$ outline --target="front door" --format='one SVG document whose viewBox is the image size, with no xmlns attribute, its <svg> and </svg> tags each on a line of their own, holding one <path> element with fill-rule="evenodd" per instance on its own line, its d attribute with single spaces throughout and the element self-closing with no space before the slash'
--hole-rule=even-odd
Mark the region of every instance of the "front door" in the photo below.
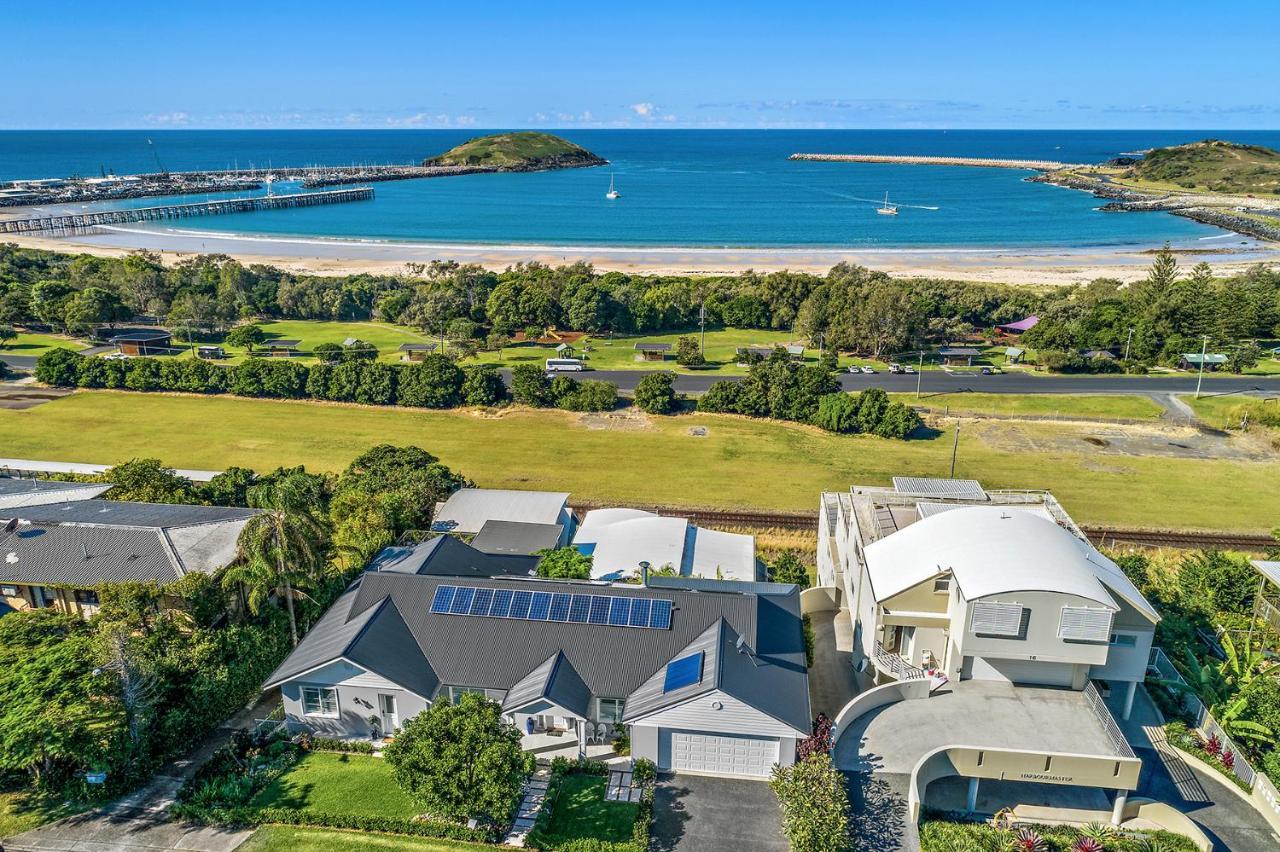
<svg viewBox="0 0 1280 852">
<path fill-rule="evenodd" d="M 398 729 L 398 717 L 396 696 L 387 694 L 379 694 L 379 706 L 382 722 L 382 729 L 385 734 L 390 735 Z"/>
</svg>

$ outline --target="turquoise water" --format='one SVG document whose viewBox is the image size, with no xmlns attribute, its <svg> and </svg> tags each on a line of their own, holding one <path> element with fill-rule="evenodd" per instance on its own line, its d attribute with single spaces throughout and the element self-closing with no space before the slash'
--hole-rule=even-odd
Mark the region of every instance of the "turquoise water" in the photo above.
<svg viewBox="0 0 1280 852">
<path fill-rule="evenodd" d="M 563 131 L 563 135 L 612 161 L 607 167 L 545 173 L 482 175 L 374 184 L 373 202 L 182 220 L 181 229 L 251 234 L 470 244 L 889 248 L 1092 247 L 1186 242 L 1222 235 L 1219 230 L 1164 214 L 1107 214 L 1096 211 L 1099 201 L 1084 193 L 1024 181 L 1027 172 L 998 169 L 797 162 L 786 159 L 793 152 L 916 154 L 1047 159 L 1092 163 L 1137 149 L 1216 137 L 1280 147 L 1280 132 L 1198 131 L 629 131 Z M 156 171 L 157 158 L 169 170 L 277 165 L 412 162 L 450 147 L 477 132 L 441 131 L 0 131 L 0 179 Z M 886 191 L 901 210 L 895 218 L 874 213 Z M 611 174 L 623 198 L 604 199 Z"/>
</svg>

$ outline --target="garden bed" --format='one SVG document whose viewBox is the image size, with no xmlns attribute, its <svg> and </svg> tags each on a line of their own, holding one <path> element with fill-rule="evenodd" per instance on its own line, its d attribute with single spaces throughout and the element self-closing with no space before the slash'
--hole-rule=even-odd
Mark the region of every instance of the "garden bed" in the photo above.
<svg viewBox="0 0 1280 852">
<path fill-rule="evenodd" d="M 1236 757 L 1230 749 L 1224 749 L 1220 741 L 1215 737 L 1205 738 L 1197 731 L 1178 721 L 1165 724 L 1165 734 L 1169 743 L 1207 765 L 1234 784 L 1247 794 L 1252 793 L 1252 787 L 1234 773 L 1234 764 Z"/>
<path fill-rule="evenodd" d="M 959 852 L 964 849 L 973 852 L 994 852 L 1007 849 L 1039 849 L 1045 852 L 1073 852 L 1077 840 L 1094 833 L 1070 826 L 1024 825 L 1012 830 L 998 828 L 988 823 L 956 822 L 927 818 L 920 827 L 921 852 Z M 1111 852 L 1144 852 L 1152 841 L 1158 842 L 1160 848 L 1169 852 L 1197 852 L 1197 847 L 1190 839 L 1167 831 L 1143 832 L 1115 832 L 1104 826 L 1096 826 L 1099 837 L 1106 837 L 1098 848 Z M 1030 842 L 1033 837 L 1039 838 L 1044 845 L 1034 845 Z M 1018 831 L 1026 832 L 1019 837 Z"/>
<path fill-rule="evenodd" d="M 640 802 L 609 801 L 605 798 L 608 773 L 607 765 L 598 762 L 557 760 L 552 766 L 552 773 L 545 804 L 529 840 L 530 845 L 543 850 L 568 850 L 589 849 L 593 852 L 644 852 L 648 846 L 652 822 L 653 802 L 652 774 L 646 768 L 636 767 L 637 782 L 644 786 Z"/>
</svg>

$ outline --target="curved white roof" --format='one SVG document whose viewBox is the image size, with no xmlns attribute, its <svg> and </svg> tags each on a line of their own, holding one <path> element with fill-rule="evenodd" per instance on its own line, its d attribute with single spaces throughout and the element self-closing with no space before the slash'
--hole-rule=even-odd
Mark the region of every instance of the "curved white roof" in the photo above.
<svg viewBox="0 0 1280 852">
<path fill-rule="evenodd" d="M 594 545 L 592 579 L 613 578 L 639 573 L 639 562 L 645 561 L 655 568 L 671 565 L 680 575 L 754 581 L 756 577 L 753 536 L 699 529 L 683 518 L 668 517 L 641 510 L 625 508 L 609 508 L 588 511 L 573 540 L 575 546 Z"/>
<path fill-rule="evenodd" d="M 951 572 L 967 600 L 1003 593 L 1022 591 L 1047 591 L 1078 596 L 1118 610 L 1113 593 L 1155 621 L 1160 617 L 1118 567 L 1089 544 L 1039 514 L 995 506 L 970 506 L 932 515 L 865 547 L 865 557 L 876 601 L 882 601 L 943 572 Z"/>
</svg>

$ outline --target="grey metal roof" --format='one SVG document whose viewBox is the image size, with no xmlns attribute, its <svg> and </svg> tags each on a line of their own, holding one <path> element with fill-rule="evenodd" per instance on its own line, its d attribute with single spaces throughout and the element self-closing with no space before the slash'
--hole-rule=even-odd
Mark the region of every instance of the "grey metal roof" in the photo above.
<svg viewBox="0 0 1280 852">
<path fill-rule="evenodd" d="M 90 587 L 101 583 L 140 580 L 172 581 L 181 576 L 175 554 L 158 531 L 129 528 L 106 528 L 56 525 L 21 525 L 14 534 L 0 541 L 0 581 L 22 583 Z"/>
<path fill-rule="evenodd" d="M 938 349 L 940 356 L 977 356 L 981 354 L 980 350 L 970 347 L 955 347 L 945 346 Z"/>
<path fill-rule="evenodd" d="M 923 477 L 904 477 L 894 476 L 892 480 L 895 491 L 899 494 L 910 496 L 954 498 L 978 500 L 987 500 L 988 496 L 979 481 L 970 479 L 954 479 Z"/>
<path fill-rule="evenodd" d="M 1251 560 L 1251 563 L 1259 573 L 1276 586 L 1280 588 L 1280 561 Z"/>
<path fill-rule="evenodd" d="M 399 351 L 422 351 L 431 352 L 438 348 L 438 344 L 434 343 L 404 343 L 399 346 Z"/>
<path fill-rule="evenodd" d="M 269 688 L 340 657 L 358 629 L 352 623 L 382 616 L 374 614 L 388 598 L 405 623 L 417 647 L 391 640 L 364 656 L 370 670 L 395 680 L 388 672 L 413 664 L 420 652 L 440 684 L 510 690 L 530 678 L 536 669 L 560 653 L 591 696 L 626 698 L 722 619 L 734 636 L 744 636 L 763 665 L 745 661 L 763 681 L 757 689 L 743 684 L 744 673 L 736 670 L 720 675 L 722 686 L 762 711 L 806 732 L 809 728 L 807 686 L 798 592 L 762 595 L 510 578 L 470 579 L 467 584 L 487 588 L 516 588 L 536 591 L 605 590 L 612 595 L 664 598 L 674 603 L 670 630 L 647 630 L 582 623 L 560 623 L 431 613 L 429 606 L 437 586 L 457 581 L 443 577 L 392 572 L 367 572 L 343 595 L 267 682 Z M 571 677 L 560 700 L 571 701 Z"/>
<path fill-rule="evenodd" d="M 524 708 L 537 701 L 544 700 L 584 718 L 590 716 L 591 692 L 563 653 L 558 651 L 510 688 L 503 703 L 503 710 L 512 711 Z"/>
<path fill-rule="evenodd" d="M 484 553 L 500 555 L 531 555 L 541 550 L 555 548 L 559 544 L 564 527 L 560 524 L 543 524 L 496 520 L 488 520 L 471 542 L 471 547 Z"/>
<path fill-rule="evenodd" d="M 635 351 L 641 351 L 664 352 L 672 349 L 672 344 L 668 343 L 636 343 L 633 347 Z"/>
<path fill-rule="evenodd" d="M 566 520 L 569 493 L 497 489 L 463 488 L 456 491 L 437 509 L 432 527 L 433 531 L 477 534 L 487 521 L 500 520 L 547 524 L 561 523 Z"/>
<path fill-rule="evenodd" d="M 40 523 L 64 523 L 161 529 L 246 520 L 260 511 L 245 508 L 176 504 L 160 504 L 92 499 L 72 502 L 26 507 L 14 512 L 22 519 Z M 4 516 L 4 510 L 0 508 L 0 517 Z"/>
<path fill-rule="evenodd" d="M 412 546 L 390 546 L 379 552 L 370 563 L 369 571 L 459 577 L 488 577 L 506 575 L 530 577 L 536 569 L 539 558 L 521 555 L 483 553 L 452 536 L 441 535 Z"/>
<path fill-rule="evenodd" d="M 295 348 L 299 346 L 301 342 L 300 340 L 282 339 L 265 340 L 261 345 L 266 348 Z"/>
<path fill-rule="evenodd" d="M 0 517 L 6 509 L 17 507 L 25 507 L 89 499 L 100 495 L 112 487 L 110 483 L 67 482 L 9 477 L 0 477 Z"/>
<path fill-rule="evenodd" d="M 342 655 L 351 662 L 368 670 L 376 670 L 384 677 L 425 698 L 431 698 L 440 682 L 425 656 L 417 646 L 404 619 L 389 598 L 373 610 L 364 627 L 356 635 Z M 383 652 L 387 648 L 401 649 L 399 653 L 388 655 Z"/>
<path fill-rule="evenodd" d="M 115 335 L 110 338 L 108 342 L 112 343 L 127 342 L 147 342 L 159 340 L 169 340 L 172 336 L 170 332 L 162 330 L 154 331 L 131 331 Z"/>
</svg>

